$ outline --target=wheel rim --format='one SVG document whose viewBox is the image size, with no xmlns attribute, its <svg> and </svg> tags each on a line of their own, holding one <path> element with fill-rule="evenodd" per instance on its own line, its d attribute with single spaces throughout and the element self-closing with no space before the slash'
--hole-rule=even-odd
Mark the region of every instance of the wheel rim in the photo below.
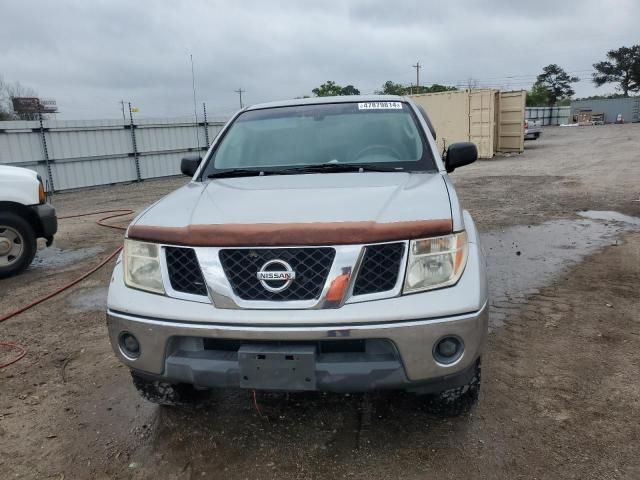
<svg viewBox="0 0 640 480">
<path fill-rule="evenodd" d="M 0 225 L 0 267 L 12 265 L 20 260 L 24 250 L 24 239 L 20 232 L 12 227 Z"/>
</svg>

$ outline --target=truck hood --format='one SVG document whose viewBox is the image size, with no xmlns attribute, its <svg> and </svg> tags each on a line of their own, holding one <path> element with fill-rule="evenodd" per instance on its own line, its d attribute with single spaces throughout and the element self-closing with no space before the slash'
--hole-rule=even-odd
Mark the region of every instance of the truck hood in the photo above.
<svg viewBox="0 0 640 480">
<path fill-rule="evenodd" d="M 0 179 L 4 180 L 9 181 L 13 179 L 18 179 L 37 180 L 37 173 L 34 171 L 26 168 L 3 165 L 0 165 Z"/>
<path fill-rule="evenodd" d="M 424 174 L 367 172 L 363 173 L 343 173 L 246 177 L 214 180 L 206 182 L 191 182 L 160 200 L 137 219 L 136 225 L 172 227 L 184 227 L 192 225 L 323 223 L 344 222 L 367 222 L 386 223 L 431 220 L 451 220 L 451 211 L 448 193 L 442 176 L 438 173 Z"/>
<path fill-rule="evenodd" d="M 24 205 L 35 205 L 39 203 L 39 183 L 36 172 L 30 169 L 10 166 L 0 165 L 0 201 L 12 202 Z"/>
</svg>

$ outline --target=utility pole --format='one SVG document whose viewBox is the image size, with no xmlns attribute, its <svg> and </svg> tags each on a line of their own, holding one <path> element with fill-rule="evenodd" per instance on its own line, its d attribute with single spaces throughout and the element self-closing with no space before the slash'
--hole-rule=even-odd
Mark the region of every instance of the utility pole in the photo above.
<svg viewBox="0 0 640 480">
<path fill-rule="evenodd" d="M 234 91 L 239 94 L 239 99 L 240 107 L 242 110 L 243 106 L 242 97 L 242 93 L 246 93 L 246 90 L 244 90 L 241 88 L 240 88 L 237 90 Z"/>
<path fill-rule="evenodd" d="M 125 104 L 124 100 L 120 100 L 121 108 L 123 119 L 123 123 L 126 123 L 125 112 Z"/>
<path fill-rule="evenodd" d="M 209 142 L 208 125 L 206 108 L 206 104 L 207 103 L 203 102 L 203 113 L 204 125 L 205 143 L 207 148 L 208 148 L 210 144 Z"/>
<path fill-rule="evenodd" d="M 139 161 L 139 153 L 137 148 L 137 144 L 135 130 L 135 126 L 132 115 L 133 111 L 132 109 L 131 102 L 128 102 L 128 106 L 130 119 L 130 126 L 132 142 L 133 153 L 136 172 L 137 181 L 140 182 L 142 178 L 141 177 L 141 173 Z"/>
<path fill-rule="evenodd" d="M 411 66 L 416 69 L 416 88 L 418 92 L 419 90 L 419 84 L 420 86 L 419 77 L 419 71 L 422 67 L 419 62 L 418 60 L 417 63 L 414 65 Z"/>
<path fill-rule="evenodd" d="M 194 110 L 195 124 L 195 129 L 196 137 L 198 152 L 200 152 L 200 148 L 198 128 L 199 127 L 198 122 L 196 99 L 195 79 L 194 70 L 193 57 L 190 53 L 191 69 L 192 79 L 193 101 Z"/>
<path fill-rule="evenodd" d="M 45 130 L 43 122 L 42 111 L 42 106 L 38 99 L 38 110 L 37 114 L 39 122 L 41 139 L 42 144 L 44 153 L 46 168 L 47 169 L 48 185 L 47 191 L 52 193 L 55 192 L 55 189 L 49 155 L 47 145 L 45 134 Z"/>
</svg>

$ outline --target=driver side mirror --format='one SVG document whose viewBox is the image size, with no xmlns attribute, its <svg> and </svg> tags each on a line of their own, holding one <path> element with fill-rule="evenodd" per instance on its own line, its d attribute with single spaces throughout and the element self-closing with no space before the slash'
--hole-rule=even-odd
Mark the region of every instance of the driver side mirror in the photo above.
<svg viewBox="0 0 640 480">
<path fill-rule="evenodd" d="M 451 173 L 457 168 L 470 164 L 476 161 L 478 157 L 477 147 L 474 143 L 468 142 L 458 142 L 450 145 L 447 150 L 445 161 L 446 172 Z"/>
<path fill-rule="evenodd" d="M 192 177 L 197 170 L 200 164 L 202 159 L 198 154 L 193 156 L 189 156 L 182 158 L 180 168 L 182 174 Z"/>
</svg>

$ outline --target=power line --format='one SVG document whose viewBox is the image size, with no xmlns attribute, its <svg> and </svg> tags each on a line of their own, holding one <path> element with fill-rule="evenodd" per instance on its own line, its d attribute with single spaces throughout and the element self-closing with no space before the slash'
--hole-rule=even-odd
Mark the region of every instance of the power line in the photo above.
<svg viewBox="0 0 640 480">
<path fill-rule="evenodd" d="M 490 77 L 485 77 L 481 79 L 477 79 L 479 84 L 503 84 L 508 83 L 527 84 L 534 83 L 539 74 L 508 74 L 506 75 Z M 462 86 L 467 85 L 467 80 L 443 81 L 430 80 L 428 83 L 438 83 L 438 84 Z M 588 74 L 596 72 L 594 68 L 590 69 L 573 70 L 565 72 L 569 74 L 583 74 L 583 77 L 588 77 Z M 587 80 L 587 78 L 581 78 L 580 81 Z"/>
<path fill-rule="evenodd" d="M 509 79 L 535 78 L 540 74 L 505 74 L 505 75 L 490 77 L 485 77 L 484 80 Z M 591 72 L 596 71 L 592 68 L 588 69 L 583 69 L 579 70 L 565 71 L 569 74 L 574 73 L 578 73 Z"/>
</svg>

